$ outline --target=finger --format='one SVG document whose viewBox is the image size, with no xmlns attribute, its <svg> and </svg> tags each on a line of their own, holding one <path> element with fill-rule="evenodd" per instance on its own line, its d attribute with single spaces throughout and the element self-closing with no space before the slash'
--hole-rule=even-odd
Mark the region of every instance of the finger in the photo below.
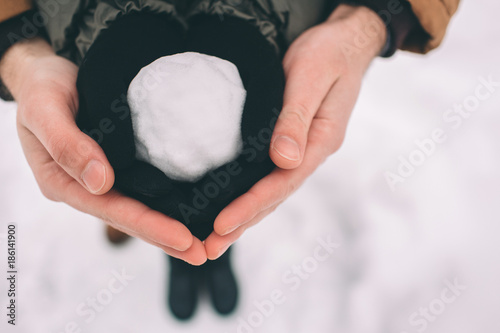
<svg viewBox="0 0 500 333">
<path fill-rule="evenodd" d="M 207 258 L 204 245 L 200 240 L 195 238 L 192 246 L 188 250 L 184 251 L 180 251 L 167 247 L 161 245 L 160 243 L 156 245 L 161 248 L 165 253 L 171 256 L 182 260 L 190 264 L 195 266 L 199 266 L 203 264 L 207 261 Z"/>
<path fill-rule="evenodd" d="M 337 151 L 341 146 L 343 142 L 350 117 L 358 96 L 360 88 L 361 77 L 353 75 L 349 77 L 345 76 L 339 79 L 329 92 L 320 106 L 312 124 L 308 138 L 308 143 L 324 149 L 318 153 L 328 156 Z"/>
<path fill-rule="evenodd" d="M 124 229 L 120 230 L 122 228 L 118 225 L 109 223 L 113 227 L 132 236 L 140 239 L 150 244 L 160 248 L 167 254 L 176 258 L 183 260 L 192 265 L 199 266 L 206 262 L 207 258 L 204 245 L 201 241 L 193 236 L 193 243 L 187 250 L 181 251 L 157 242 L 153 240 L 144 237 L 132 231 Z"/>
<path fill-rule="evenodd" d="M 54 162 L 36 137 L 25 128 L 20 125 L 19 132 L 27 159 L 43 194 L 51 200 L 62 201 L 79 210 L 110 222 L 116 227 L 129 234 L 141 235 L 142 238 L 182 251 L 189 249 L 193 244 L 193 237 L 189 230 L 181 223 L 156 211 L 133 199 L 122 195 L 115 191 L 111 191 L 101 196 L 96 196 L 91 194 L 65 172 L 59 165 Z"/>
<path fill-rule="evenodd" d="M 112 222 L 114 226 L 118 226 L 127 233 L 133 233 L 139 236 L 143 239 L 152 241 L 179 251 L 185 251 L 193 245 L 194 238 L 189 230 L 182 223 L 162 214 L 131 198 L 124 196 L 116 191 L 112 190 L 101 196 L 94 196 L 83 190 L 79 184 L 74 181 L 67 185 L 66 198 L 66 203 L 77 209 Z"/>
<path fill-rule="evenodd" d="M 284 97 L 284 105 L 276 123 L 271 141 L 270 156 L 274 163 L 279 167 L 285 169 L 290 169 L 298 167 L 302 161 L 306 150 L 308 133 L 312 120 L 325 97 L 337 78 L 335 76 L 326 74 L 323 69 L 318 71 L 318 63 L 305 59 L 292 65 L 287 73 Z"/>
<path fill-rule="evenodd" d="M 107 192 L 112 186 L 114 182 L 114 175 L 113 170 L 100 146 L 92 139 L 81 131 L 76 125 L 73 112 L 66 102 L 55 99 L 48 104 L 41 106 L 35 110 L 29 112 L 29 117 L 25 116 L 21 116 L 21 122 L 35 135 L 45 148 L 56 163 L 60 166 L 74 179 L 87 189 L 90 193 L 97 194 L 102 194 Z"/>
<path fill-rule="evenodd" d="M 241 237 L 244 232 L 249 228 L 255 225 L 259 222 L 266 216 L 276 209 L 279 204 L 279 202 L 271 207 L 263 211 L 258 214 L 250 221 L 240 226 L 235 230 L 227 235 L 221 236 L 214 232 L 204 241 L 207 259 L 214 260 L 218 258 L 227 251 L 228 248 Z"/>
<path fill-rule="evenodd" d="M 214 223 L 214 231 L 220 235 L 227 235 L 243 224 L 247 223 L 257 216 L 260 212 L 273 206 L 278 202 L 282 202 L 298 188 L 302 183 L 317 167 L 326 157 L 322 154 L 324 149 L 321 144 L 310 145 L 306 151 L 304 161 L 298 168 L 290 170 L 276 169 L 267 176 L 260 180 L 248 191 L 233 201 L 219 213 Z M 316 127 L 313 121 L 312 128 Z"/>
<path fill-rule="evenodd" d="M 359 89 L 356 79 L 348 80 L 340 79 L 328 93 L 312 121 L 308 135 L 308 145 L 304 155 L 304 161 L 298 168 L 290 170 L 277 169 L 259 181 L 247 192 L 230 203 L 217 217 L 214 224 L 214 231 L 222 236 L 232 232 L 241 225 L 250 221 L 261 212 L 284 200 L 299 187 L 302 183 L 324 160 L 341 147 L 350 115 L 356 99 L 342 98 L 349 95 L 357 96 Z"/>
<path fill-rule="evenodd" d="M 193 237 L 193 243 L 191 247 L 185 251 L 179 251 L 141 236 L 132 231 L 115 224 L 110 221 L 102 220 L 101 221 L 107 224 L 112 228 L 128 235 L 142 240 L 148 243 L 160 248 L 167 254 L 174 257 L 185 261 L 193 265 L 198 266 L 202 264 L 207 260 L 204 246 L 202 242 L 197 238 Z"/>
<path fill-rule="evenodd" d="M 214 231 L 219 235 L 223 236 L 233 232 L 240 226 L 251 220 L 261 211 L 273 205 L 277 201 L 285 197 L 290 189 L 288 181 L 290 174 L 295 170 L 287 170 L 275 169 L 273 172 L 259 181 L 248 191 L 234 200 L 226 207 L 222 210 L 216 218 L 214 224 Z"/>
<path fill-rule="evenodd" d="M 102 218 L 110 223 L 114 227 L 126 233 L 144 240 L 153 244 L 158 244 L 172 249 L 178 251 L 185 251 L 191 248 L 195 242 L 201 242 L 193 236 L 187 228 L 179 222 L 152 209 L 133 199 L 122 195 L 113 190 L 105 195 L 98 197 L 93 196 L 95 202 L 82 202 L 78 199 L 66 201 L 69 205 L 77 209 Z M 84 196 L 92 196 L 80 188 L 79 192 Z M 75 181 L 71 182 L 74 187 L 79 186 Z"/>
<path fill-rule="evenodd" d="M 220 257 L 224 253 L 225 253 L 230 246 L 243 234 L 246 229 L 245 225 L 238 228 L 232 232 L 224 236 L 221 236 L 214 232 L 211 233 L 204 242 L 206 254 L 209 260 L 214 260 Z"/>
</svg>

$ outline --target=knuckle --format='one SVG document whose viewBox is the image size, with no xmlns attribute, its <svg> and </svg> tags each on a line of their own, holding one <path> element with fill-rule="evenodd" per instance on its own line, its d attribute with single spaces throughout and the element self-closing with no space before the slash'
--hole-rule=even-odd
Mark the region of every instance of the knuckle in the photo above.
<svg viewBox="0 0 500 333">
<path fill-rule="evenodd" d="M 78 140 L 76 151 L 80 156 L 85 156 L 87 157 L 91 155 L 94 149 L 94 145 L 90 142 L 87 140 Z"/>
<path fill-rule="evenodd" d="M 327 155 L 331 155 L 340 149 L 344 141 L 345 135 L 345 129 L 341 126 L 335 122 L 329 119 L 317 119 L 315 126 L 315 135 L 311 139 L 321 144 L 326 150 Z"/>
<path fill-rule="evenodd" d="M 334 124 L 329 123 L 331 124 L 327 125 L 329 129 L 327 133 L 330 133 L 329 137 L 331 138 L 329 143 L 326 147 L 327 149 L 327 153 L 330 155 L 334 153 L 339 150 L 342 145 L 344 141 L 345 135 L 345 131 Z"/>
<path fill-rule="evenodd" d="M 287 198 L 296 190 L 297 186 L 293 180 L 289 180 L 285 175 L 283 175 L 280 181 L 281 185 L 280 183 L 279 190 L 280 188 L 279 194 L 276 198 L 273 204 L 280 202 L 286 199 Z"/>
<path fill-rule="evenodd" d="M 56 202 L 60 202 L 60 198 L 56 195 L 55 186 L 54 187 L 55 182 L 54 177 L 58 175 L 57 168 L 53 167 L 49 167 L 44 169 L 34 169 L 33 172 L 36 181 L 41 192 L 43 196 L 52 201 Z"/>
<path fill-rule="evenodd" d="M 99 211 L 92 214 L 96 217 L 112 227 L 117 228 L 117 224 L 106 211 Z"/>
<path fill-rule="evenodd" d="M 150 237 L 149 228 L 147 221 L 150 215 L 153 211 L 149 210 L 151 209 L 144 208 L 143 210 L 137 213 L 133 220 L 135 224 L 128 226 L 131 227 L 138 235 L 142 235 L 144 237 Z M 160 236 L 162 235 L 158 235 L 156 236 Z"/>
<path fill-rule="evenodd" d="M 30 107 L 20 103 L 17 114 L 17 121 L 23 124 L 26 124 L 28 119 L 32 117 L 34 110 L 34 108 Z"/>
<path fill-rule="evenodd" d="M 303 129 L 307 130 L 309 126 L 309 122 L 308 120 L 310 116 L 311 113 L 303 104 L 297 103 L 288 107 L 288 109 L 283 115 L 284 118 L 292 122 L 296 125 L 298 123 L 302 130 Z"/>
<path fill-rule="evenodd" d="M 55 162 L 60 165 L 65 167 L 74 168 L 78 166 L 79 160 L 75 153 L 71 148 L 69 142 L 64 136 L 54 135 L 49 139 L 48 144 L 48 148 Z"/>
<path fill-rule="evenodd" d="M 41 100 L 35 96 L 28 96 L 27 98 L 20 101 L 17 114 L 17 121 L 25 126 L 29 126 L 37 123 L 37 119 L 40 118 L 40 105 L 46 105 L 47 103 Z"/>
<path fill-rule="evenodd" d="M 274 212 L 278 207 L 281 203 L 281 201 L 277 203 L 272 207 L 271 208 L 268 213 L 268 215 Z"/>
<path fill-rule="evenodd" d="M 344 136 L 343 135 L 341 136 L 335 137 L 331 144 L 328 147 L 328 154 L 330 155 L 336 152 L 340 149 L 343 144 L 344 140 Z"/>
<path fill-rule="evenodd" d="M 49 187 L 43 184 L 39 183 L 39 187 L 41 192 L 44 197 L 51 201 L 58 202 L 60 201 L 56 195 L 54 194 L 53 190 Z"/>
<path fill-rule="evenodd" d="M 298 186 L 295 182 L 291 181 L 293 182 L 288 182 L 287 185 L 286 194 L 285 198 L 289 197 L 292 194 L 297 190 Z"/>
<path fill-rule="evenodd" d="M 113 213 L 114 210 L 108 208 L 111 207 L 115 207 L 117 204 L 118 198 L 115 196 L 111 196 L 107 198 L 106 207 L 105 209 L 102 209 L 96 212 L 95 216 L 104 221 L 113 227 L 117 228 L 121 227 L 121 223 L 117 220 Z M 118 211 L 121 209 L 115 209 Z"/>
</svg>

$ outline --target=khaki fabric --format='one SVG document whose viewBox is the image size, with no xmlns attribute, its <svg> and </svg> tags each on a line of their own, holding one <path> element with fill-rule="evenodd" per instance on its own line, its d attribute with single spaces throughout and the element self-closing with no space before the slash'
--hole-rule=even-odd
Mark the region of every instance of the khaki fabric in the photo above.
<svg viewBox="0 0 500 333">
<path fill-rule="evenodd" d="M 32 0 L 0 0 L 0 22 L 4 21 L 17 15 L 32 8 Z"/>
<path fill-rule="evenodd" d="M 451 18 L 455 13 L 457 11 L 460 0 L 407 0 L 410 2 L 412 9 L 419 21 L 422 27 L 428 34 L 428 36 L 415 35 L 411 35 L 408 37 L 403 45 L 402 49 L 420 53 L 426 53 L 440 45 L 444 37 Z"/>
</svg>

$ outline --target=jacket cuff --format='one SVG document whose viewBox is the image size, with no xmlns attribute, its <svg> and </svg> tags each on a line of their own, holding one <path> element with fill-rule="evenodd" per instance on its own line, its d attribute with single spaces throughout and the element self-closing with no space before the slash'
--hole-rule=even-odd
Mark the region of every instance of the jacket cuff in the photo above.
<svg viewBox="0 0 500 333">
<path fill-rule="evenodd" d="M 387 27 L 387 42 L 380 55 L 382 57 L 391 57 L 396 51 L 402 47 L 408 35 L 416 30 L 422 29 L 418 20 L 412 10 L 409 2 L 405 0 L 340 0 L 339 3 L 362 6 L 368 7 L 377 13 Z"/>
<path fill-rule="evenodd" d="M 11 46 L 20 41 L 32 39 L 36 37 L 41 37 L 48 39 L 44 26 L 45 18 L 36 10 L 32 9 L 24 12 L 3 22 L 0 22 L 0 61 L 4 54 Z M 7 88 L 3 84 L 0 77 L 0 98 L 11 102 L 13 99 Z"/>
</svg>

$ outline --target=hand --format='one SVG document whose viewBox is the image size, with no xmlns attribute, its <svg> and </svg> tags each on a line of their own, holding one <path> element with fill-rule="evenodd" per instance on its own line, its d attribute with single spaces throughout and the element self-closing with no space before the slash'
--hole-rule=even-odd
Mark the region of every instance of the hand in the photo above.
<svg viewBox="0 0 500 333">
<path fill-rule="evenodd" d="M 25 155 L 43 194 L 48 198 L 55 201 L 63 201 L 77 209 L 100 218 L 115 228 L 128 234 L 142 239 L 160 248 L 170 255 L 184 260 L 198 266 L 207 260 L 202 242 L 194 237 L 183 224 L 149 208 L 141 203 L 110 189 L 114 182 L 114 172 L 104 153 L 96 142 L 85 134 L 76 126 L 75 119 L 78 108 L 78 95 L 76 89 L 76 81 L 78 69 L 74 64 L 54 53 L 48 43 L 41 39 L 36 39 L 16 44 L 7 51 L 0 64 L 0 75 L 18 103 L 17 120 L 18 132 Z"/>
<path fill-rule="evenodd" d="M 386 27 L 376 13 L 365 7 L 354 7 L 340 4 L 327 21 L 304 32 L 290 47 L 283 61 L 286 78 L 284 105 L 274 130 L 270 152 L 271 159 L 278 167 L 269 175 L 258 182 L 246 193 L 235 200 L 222 211 L 216 219 L 213 233 L 204 241 L 208 259 L 216 259 L 250 227 L 256 224 L 272 211 L 298 188 L 307 177 L 330 155 L 339 149 L 343 140 L 350 115 L 358 96 L 362 78 L 372 59 L 377 56 L 386 40 Z"/>
</svg>

